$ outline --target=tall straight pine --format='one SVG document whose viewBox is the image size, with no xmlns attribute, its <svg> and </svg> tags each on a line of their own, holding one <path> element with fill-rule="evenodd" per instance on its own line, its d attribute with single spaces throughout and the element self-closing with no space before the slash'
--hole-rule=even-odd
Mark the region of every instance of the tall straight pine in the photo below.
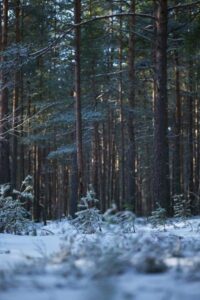
<svg viewBox="0 0 200 300">
<path fill-rule="evenodd" d="M 81 56 L 80 52 L 81 48 L 81 30 L 79 25 L 75 29 L 75 101 L 76 123 L 76 137 L 77 157 L 78 179 L 78 197 L 80 198 L 83 194 L 83 156 L 82 135 L 82 121 L 81 100 Z M 75 24 L 79 24 L 81 21 L 81 0 L 75 0 L 74 14 L 75 18 Z"/>
<path fill-rule="evenodd" d="M 154 86 L 155 90 L 154 107 L 154 158 L 153 191 L 154 203 L 158 202 L 163 208 L 165 208 L 168 214 L 170 213 L 170 198 L 169 175 L 169 158 L 168 135 L 168 108 L 167 85 L 167 31 L 168 9 L 167 0 L 155 0 L 155 18 L 156 16 L 155 25 L 156 40 L 155 57 L 155 71 L 154 78 L 155 82 Z"/>
</svg>

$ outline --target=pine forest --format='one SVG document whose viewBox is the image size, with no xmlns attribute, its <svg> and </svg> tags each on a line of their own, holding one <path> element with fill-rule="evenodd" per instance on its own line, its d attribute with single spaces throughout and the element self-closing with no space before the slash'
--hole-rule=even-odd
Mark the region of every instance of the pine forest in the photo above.
<svg viewBox="0 0 200 300">
<path fill-rule="evenodd" d="M 197 285 L 200 279 L 200 78 L 200 1 L 191 0 L 0 0 L 0 300 L 26 299 L 33 290 L 32 299 L 44 300 L 68 298 L 72 300 L 102 300 L 155 299 L 190 300 L 200 299 L 200 294 Z M 64 240 L 64 246 L 60 246 L 59 240 Z M 117 275 L 119 286 L 114 283 Z M 169 289 L 163 284 L 168 281 Z M 159 277 L 148 276 L 152 273 Z M 26 290 L 23 282 L 27 282 Z"/>
</svg>

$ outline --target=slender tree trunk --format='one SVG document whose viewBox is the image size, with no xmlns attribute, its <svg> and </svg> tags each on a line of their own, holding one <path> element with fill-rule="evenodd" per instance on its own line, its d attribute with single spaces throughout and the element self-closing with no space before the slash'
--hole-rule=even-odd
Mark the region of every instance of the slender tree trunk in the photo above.
<svg viewBox="0 0 200 300">
<path fill-rule="evenodd" d="M 105 154 L 106 160 L 105 164 L 106 166 L 106 185 L 105 183 L 106 189 L 106 208 L 110 207 L 112 198 L 111 191 L 112 169 L 113 170 L 112 162 L 113 150 L 113 140 L 115 127 L 114 123 L 114 119 L 113 110 L 109 108 L 108 118 L 106 128 L 106 138 L 105 143 L 106 141 L 106 146 L 105 151 L 106 149 L 106 156 Z"/>
<path fill-rule="evenodd" d="M 20 99 L 20 124 L 21 122 L 20 131 L 20 138 L 23 138 L 24 134 L 23 131 L 24 127 L 23 123 L 24 117 L 24 81 L 23 74 L 24 73 L 20 72 L 21 73 L 20 78 L 20 94 L 21 98 Z M 19 181 L 20 183 L 24 180 L 25 176 L 25 151 L 26 147 L 21 142 L 19 152 L 20 152 L 19 157 L 20 157 L 19 166 Z"/>
<path fill-rule="evenodd" d="M 13 120 L 12 124 L 13 128 L 12 149 L 12 163 L 11 176 L 11 180 L 14 186 L 16 186 L 17 172 L 17 159 L 18 153 L 17 132 L 16 127 L 18 123 L 17 119 L 19 115 L 19 112 L 17 112 L 19 100 L 19 83 L 21 71 L 16 71 L 14 77 L 14 82 L 13 103 Z M 20 40 L 20 0 L 15 0 L 15 40 L 16 44 L 19 44 Z M 18 60 L 18 54 L 17 56 L 17 62 Z"/>
<path fill-rule="evenodd" d="M 187 100 L 188 112 L 188 156 L 187 154 L 188 160 L 188 164 L 187 171 L 188 181 L 187 190 L 188 196 L 191 200 L 191 208 L 193 213 L 195 213 L 195 200 L 193 192 L 194 192 L 194 173 L 193 175 L 194 169 L 194 164 L 193 166 L 194 158 L 194 152 L 193 154 L 194 147 L 194 143 L 193 128 L 194 124 L 193 119 L 194 103 L 193 92 L 193 64 L 192 60 L 189 61 L 188 82 L 188 88 L 189 95 Z"/>
<path fill-rule="evenodd" d="M 31 110 L 32 112 L 31 101 L 31 97 L 29 93 L 30 93 L 30 86 L 28 83 L 28 98 L 27 109 L 28 125 L 28 137 L 29 135 L 31 130 L 30 126 Z M 33 151 L 33 147 L 30 145 L 28 145 L 27 148 L 27 156 L 26 158 L 27 164 L 26 168 L 29 175 L 30 175 L 32 171 L 31 164 L 31 160 Z"/>
<path fill-rule="evenodd" d="M 194 174 L 195 180 L 194 191 L 196 195 L 199 195 L 199 188 L 200 184 L 199 181 L 200 165 L 200 151 L 199 147 L 200 143 L 200 129 L 199 125 L 200 115 L 199 109 L 200 110 L 199 100 L 196 94 L 195 105 L 195 142 L 195 165 L 194 170 L 195 176 Z M 196 86 L 196 90 L 197 92 L 197 88 Z M 199 214 L 199 211 L 198 212 Z"/>
<path fill-rule="evenodd" d="M 107 129 L 107 124 L 104 123 L 102 126 L 102 143 L 103 147 L 102 152 L 102 189 L 101 187 L 102 193 L 102 210 L 104 211 L 106 210 L 107 200 L 107 188 L 106 190 L 108 179 L 107 174 L 108 176 L 107 169 L 108 158 L 107 143 L 108 145 L 107 138 L 107 132 L 106 127 Z"/>
<path fill-rule="evenodd" d="M 8 100 L 7 73 L 6 75 L 7 71 L 8 70 L 4 69 L 1 71 L 1 75 L 2 85 L 0 91 L 0 183 L 5 183 L 10 181 L 10 174 L 9 151 L 9 137 L 7 133 L 6 133 L 8 129 L 8 119 L 7 121 L 8 115 Z M 2 19 L 2 23 L 1 46 L 1 51 L 7 50 L 6 49 L 7 45 L 8 29 L 8 0 L 4 0 L 3 2 Z M 6 60 L 5 56 L 2 56 L 1 61 L 2 63 L 6 62 Z"/>
<path fill-rule="evenodd" d="M 83 195 L 84 191 L 83 178 L 83 156 L 82 135 L 82 122 L 81 101 L 81 56 L 80 52 L 81 48 L 81 31 L 80 27 L 76 27 L 75 30 L 75 101 L 76 123 L 76 137 L 77 157 L 78 179 L 78 198 L 79 198 Z M 75 17 L 75 22 L 76 24 L 80 23 L 81 19 L 81 0 L 75 0 L 75 5 L 74 9 Z"/>
<path fill-rule="evenodd" d="M 122 82 L 123 84 L 122 75 L 122 64 L 123 52 L 123 48 L 122 37 L 123 39 L 122 30 L 122 20 L 120 17 L 120 32 L 119 51 L 119 69 L 120 73 L 119 78 L 119 95 L 120 115 L 120 148 L 121 146 L 120 153 L 120 203 L 123 203 L 125 200 L 125 150 L 124 152 L 125 147 L 124 124 L 124 101 L 122 91 Z M 119 11 L 122 12 L 122 10 Z"/>
<path fill-rule="evenodd" d="M 113 199 L 117 205 L 118 209 L 121 210 L 121 206 L 120 199 L 115 197 L 115 186 L 117 174 L 116 167 L 116 162 L 117 158 L 116 151 L 114 135 L 114 129 L 113 127 L 112 134 L 112 148 L 111 165 L 111 178 L 110 187 L 111 199 L 113 203 Z"/>
<path fill-rule="evenodd" d="M 90 183 L 92 183 L 92 185 L 96 194 L 97 199 L 99 199 L 99 170 L 98 170 L 100 166 L 99 151 L 98 152 L 99 144 L 99 136 L 98 132 L 99 128 L 99 122 L 97 121 L 96 120 L 93 124 L 93 130 L 92 149 L 91 154 L 92 152 L 92 160 L 90 176 Z M 96 112 L 97 106 L 98 87 L 97 85 L 95 75 L 95 69 L 96 61 L 95 58 L 92 64 L 92 76 L 93 96 L 93 101 L 94 109 Z M 90 17 L 92 17 L 92 1 L 90 1 Z"/>
<path fill-rule="evenodd" d="M 156 20 L 155 24 L 156 28 L 156 40 L 155 63 L 155 92 L 154 115 L 154 172 L 153 176 L 154 181 L 153 186 L 154 201 L 160 203 L 161 206 L 166 209 L 168 214 L 170 213 L 170 200 L 169 177 L 169 162 L 168 139 L 167 135 L 168 129 L 168 114 L 167 91 L 167 21 L 168 17 L 167 10 L 167 0 L 156 0 Z"/>
<path fill-rule="evenodd" d="M 180 194 L 181 192 L 181 155 L 180 151 L 181 131 L 181 105 L 180 84 L 180 77 L 179 66 L 180 68 L 179 61 L 179 56 L 177 50 L 176 50 L 174 55 L 175 57 L 175 76 L 176 96 L 176 102 L 175 121 L 175 125 L 174 136 L 175 134 L 174 141 L 174 145 L 173 166 L 173 194 Z"/>
<path fill-rule="evenodd" d="M 197 209 L 196 213 L 199 214 L 200 214 L 200 166 L 200 146 L 199 148 L 200 142 L 200 132 L 199 115 L 200 117 L 199 108 L 200 108 L 199 104 L 199 100 L 197 97 L 197 101 L 198 113 L 197 111 L 198 116 L 198 120 L 197 141 L 197 149 L 196 170 L 195 168 L 196 176 L 196 190 L 195 192 L 197 196 Z"/>
<path fill-rule="evenodd" d="M 135 162 L 136 153 L 135 152 L 136 149 L 135 144 L 135 132 L 134 119 L 135 97 L 135 42 L 135 32 L 134 34 L 135 26 L 135 16 L 131 16 L 129 19 L 130 21 L 129 26 L 130 30 L 129 37 L 129 42 L 128 65 L 128 70 L 129 86 L 128 99 L 129 103 L 128 124 L 129 147 L 127 162 L 128 172 L 128 178 L 127 199 L 128 203 L 133 207 L 135 207 L 136 200 L 135 197 L 136 193 Z M 130 5 L 130 12 L 135 14 L 135 0 L 131 0 Z"/>
<path fill-rule="evenodd" d="M 62 167 L 64 168 L 64 173 L 63 177 L 64 176 L 63 180 L 64 184 L 63 189 L 63 193 L 64 193 L 63 197 L 64 205 L 63 203 L 64 209 L 64 215 L 67 216 L 68 216 L 69 210 L 68 211 L 68 206 L 69 200 L 68 202 L 69 196 L 69 167 L 68 165 L 66 169 L 66 167 Z"/>
<path fill-rule="evenodd" d="M 95 122 L 94 125 L 94 135 L 92 147 L 93 151 L 92 152 L 92 164 L 91 177 L 90 181 L 92 184 L 97 197 L 98 199 L 99 195 L 99 174 L 98 170 L 99 166 L 99 153 L 98 149 L 99 145 L 98 128 L 99 127 L 98 122 Z"/>
<path fill-rule="evenodd" d="M 25 109 L 24 104 L 25 92 L 24 85 L 24 74 L 23 67 L 21 67 L 20 72 L 20 80 L 19 84 L 20 92 L 20 102 L 19 106 L 20 112 L 19 111 L 20 117 L 19 121 L 21 125 L 20 128 L 20 138 L 22 139 L 24 135 L 24 123 L 23 125 L 24 119 L 24 113 Z M 19 152 L 19 156 L 20 160 L 19 165 L 19 178 L 20 184 L 25 177 L 25 168 L 26 146 L 22 143 L 18 146 L 20 147 Z M 23 41 L 24 39 L 24 10 L 23 6 L 20 6 L 20 40 Z"/>
<path fill-rule="evenodd" d="M 75 214 L 77 210 L 77 200 L 78 182 L 77 165 L 77 156 L 74 152 L 74 154 L 72 154 L 72 162 L 70 175 L 70 179 L 71 191 L 69 207 L 69 214 L 73 217 L 75 217 Z"/>
<path fill-rule="evenodd" d="M 36 144 L 34 147 L 34 196 L 35 194 L 34 203 L 34 220 L 37 222 L 39 222 L 42 216 L 43 206 L 42 200 L 43 196 L 42 185 L 42 162 L 42 151 Z"/>
</svg>

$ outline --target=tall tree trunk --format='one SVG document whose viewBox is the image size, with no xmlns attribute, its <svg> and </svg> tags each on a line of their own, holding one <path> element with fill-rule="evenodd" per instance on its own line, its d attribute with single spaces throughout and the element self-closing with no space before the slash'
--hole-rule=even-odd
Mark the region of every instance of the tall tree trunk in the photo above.
<svg viewBox="0 0 200 300">
<path fill-rule="evenodd" d="M 94 122 L 94 134 L 92 148 L 93 149 L 92 154 L 92 166 L 90 182 L 92 183 L 94 190 L 98 199 L 99 196 L 99 174 L 98 170 L 99 166 L 99 154 L 98 150 L 99 144 L 98 127 L 99 127 L 98 122 Z"/>
<path fill-rule="evenodd" d="M 179 66 L 180 68 L 179 61 L 179 56 L 177 50 L 176 50 L 174 55 L 175 57 L 175 77 L 176 97 L 176 101 L 175 122 L 175 126 L 174 135 L 175 133 L 174 141 L 174 145 L 173 166 L 173 189 L 172 191 L 174 195 L 176 194 L 180 194 L 181 192 L 181 155 L 180 150 L 181 130 L 181 105 L 180 84 L 180 77 Z"/>
<path fill-rule="evenodd" d="M 76 137 L 77 157 L 78 179 L 78 199 L 82 196 L 84 192 L 83 187 L 83 157 L 82 136 L 82 122 L 81 101 L 81 57 L 80 53 L 81 45 L 81 31 L 79 26 L 75 28 L 75 101 L 76 123 Z M 81 22 L 81 0 L 75 0 L 75 5 L 74 9 L 75 17 L 75 23 L 77 24 Z"/>
<path fill-rule="evenodd" d="M 33 153 L 34 166 L 33 166 L 34 184 L 34 195 L 33 212 L 33 220 L 37 222 L 39 222 L 40 218 L 40 212 L 39 201 L 40 193 L 39 176 L 40 162 L 39 151 L 38 146 L 34 145 L 33 148 L 34 148 Z"/>
<path fill-rule="evenodd" d="M 1 73 L 1 79 L 0 77 L 2 84 L 0 90 L 0 183 L 5 183 L 10 181 L 10 174 L 9 153 L 9 137 L 7 133 L 6 133 L 8 129 L 8 119 L 7 121 L 8 115 L 8 91 L 7 82 L 7 71 L 4 67 Z M 8 0 L 3 0 L 2 21 L 1 41 L 0 42 L 1 51 L 5 51 L 7 46 L 8 28 Z M 6 60 L 5 56 L 3 55 L 0 62 L 4 63 Z"/>
<path fill-rule="evenodd" d="M 187 190 L 188 196 L 191 200 L 191 208 L 193 213 L 195 213 L 195 200 L 193 192 L 194 192 L 194 181 L 193 183 L 194 177 L 193 179 L 194 175 L 193 173 L 194 169 L 193 161 L 194 163 L 194 152 L 193 154 L 194 147 L 194 143 L 193 128 L 194 124 L 193 119 L 194 101 L 193 94 L 193 62 L 191 58 L 189 62 L 188 81 L 188 89 L 189 95 L 187 100 L 188 112 L 188 152 L 187 159 L 188 157 L 187 165 L 188 163 L 187 170 L 188 182 L 187 186 Z"/>
<path fill-rule="evenodd" d="M 72 156 L 71 168 L 70 177 L 71 193 L 70 197 L 69 210 L 69 214 L 73 217 L 75 217 L 75 214 L 77 210 L 77 200 L 78 182 L 77 165 L 77 157 L 76 153 L 73 153 Z"/>
<path fill-rule="evenodd" d="M 200 147 L 199 149 L 200 141 L 200 128 L 199 124 L 200 118 L 200 109 L 199 100 L 196 94 L 195 105 L 195 115 L 194 119 L 195 125 L 195 131 L 194 129 L 195 135 L 195 157 L 194 176 L 194 183 L 195 181 L 194 190 L 195 194 L 198 195 L 199 193 L 199 188 L 200 184 L 199 180 L 200 164 Z M 196 87 L 196 93 L 197 91 L 197 85 Z"/>
<path fill-rule="evenodd" d="M 136 200 L 135 197 L 136 193 L 135 162 L 136 153 L 135 152 L 136 147 L 135 146 L 135 135 L 134 116 L 133 112 L 135 107 L 135 55 L 135 35 L 134 31 L 135 23 L 135 17 L 134 15 L 130 17 L 129 29 L 130 27 L 129 40 L 128 66 L 129 87 L 128 98 L 129 103 L 128 124 L 129 147 L 127 162 L 128 170 L 128 177 L 127 200 L 131 206 L 135 207 Z M 134 14 L 135 12 L 135 0 L 131 0 L 130 7 L 130 12 Z"/>
<path fill-rule="evenodd" d="M 12 124 L 13 128 L 12 149 L 12 163 L 11 176 L 11 180 L 14 186 L 16 186 L 17 168 L 18 144 L 17 143 L 17 132 L 16 127 L 18 123 L 17 119 L 19 115 L 19 112 L 17 112 L 19 99 L 19 83 L 21 71 L 16 71 L 14 77 L 14 82 L 13 103 L 13 120 Z M 20 0 L 15 0 L 15 40 L 16 44 L 19 44 L 20 40 Z M 17 54 L 17 62 L 18 60 L 19 56 Z"/>
<path fill-rule="evenodd" d="M 124 149 L 125 144 L 124 127 L 124 103 L 122 91 L 122 82 L 123 84 L 122 75 L 122 68 L 123 48 L 123 44 L 122 37 L 123 39 L 122 30 L 122 20 L 120 17 L 120 27 L 119 54 L 119 69 L 120 73 L 119 78 L 119 87 L 118 85 L 119 92 L 119 96 L 120 116 L 120 148 L 121 146 L 120 153 L 120 201 L 121 205 L 124 202 L 125 198 L 125 153 Z M 120 7 L 120 13 L 122 13 L 122 9 Z M 121 2 L 120 5 L 122 6 Z"/>
<path fill-rule="evenodd" d="M 24 104 L 25 92 L 24 85 L 24 74 L 23 67 L 21 67 L 20 74 L 20 80 L 19 84 L 20 92 L 20 103 L 19 107 L 20 113 L 19 111 L 20 116 L 19 121 L 21 125 L 20 128 L 20 138 L 22 139 L 24 135 L 24 123 L 23 125 L 24 117 L 24 113 L 25 109 Z M 20 184 L 25 177 L 25 168 L 26 146 L 22 143 L 20 143 L 19 148 L 19 159 L 20 157 L 19 166 L 19 178 Z M 23 6 L 20 6 L 20 40 L 23 41 L 24 39 L 24 10 Z"/>
<path fill-rule="evenodd" d="M 168 127 L 168 113 L 167 90 L 167 21 L 168 17 L 167 10 L 167 0 L 156 0 L 156 20 L 155 24 L 156 28 L 156 39 L 155 62 L 155 92 L 154 115 L 154 171 L 153 178 L 154 176 L 153 189 L 154 199 L 155 203 L 159 203 L 162 207 L 166 209 L 168 214 L 170 213 L 170 200 L 169 177 L 169 160 L 168 139 L 167 135 Z"/>
<path fill-rule="evenodd" d="M 107 127 L 105 123 L 103 123 L 102 126 L 102 162 L 102 167 L 101 184 L 101 196 L 102 210 L 104 211 L 106 210 L 107 198 L 107 192 L 106 188 L 108 180 L 107 173 L 108 154 L 107 147 L 108 142 L 107 141 Z M 109 112 L 108 114 L 108 119 L 109 117 Z"/>
</svg>

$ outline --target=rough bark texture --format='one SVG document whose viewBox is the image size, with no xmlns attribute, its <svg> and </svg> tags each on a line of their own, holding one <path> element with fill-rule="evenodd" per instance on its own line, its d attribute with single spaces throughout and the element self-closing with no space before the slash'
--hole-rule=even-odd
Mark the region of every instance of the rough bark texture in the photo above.
<svg viewBox="0 0 200 300">
<path fill-rule="evenodd" d="M 161 206 L 167 210 L 168 214 L 170 213 L 170 202 L 169 179 L 169 162 L 168 139 L 167 133 L 168 129 L 168 114 L 167 91 L 167 0 L 161 0 L 156 2 L 156 40 L 155 63 L 155 92 L 154 115 L 154 180 L 153 189 L 154 199 L 154 203 L 160 203 Z"/>
</svg>

